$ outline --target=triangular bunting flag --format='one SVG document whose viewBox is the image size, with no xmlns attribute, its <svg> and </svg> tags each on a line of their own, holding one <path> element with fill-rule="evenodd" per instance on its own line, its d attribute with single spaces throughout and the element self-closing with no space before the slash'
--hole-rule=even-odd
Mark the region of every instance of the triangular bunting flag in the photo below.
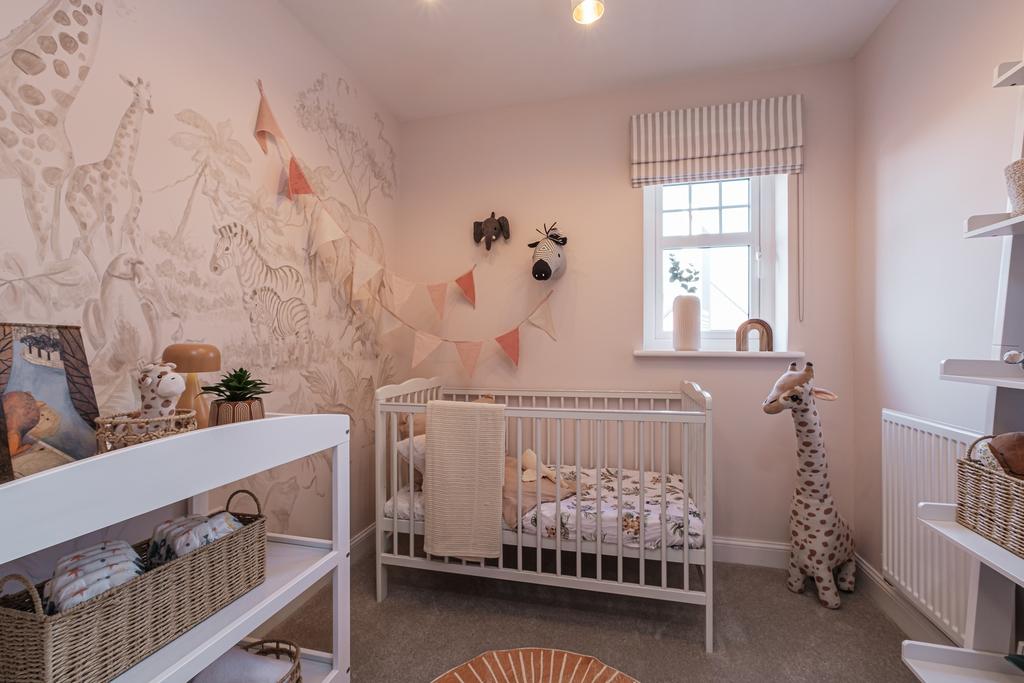
<svg viewBox="0 0 1024 683">
<path fill-rule="evenodd" d="M 454 280 L 464 296 L 471 304 L 475 308 L 476 299 L 475 292 L 474 268 Z"/>
<path fill-rule="evenodd" d="M 463 365 L 468 375 L 472 377 L 482 348 L 483 342 L 479 341 L 465 341 L 463 342 L 455 342 L 455 346 L 458 352 Z"/>
<path fill-rule="evenodd" d="M 313 220 L 310 232 L 310 255 L 315 255 L 324 245 L 346 237 L 345 233 L 325 207 L 313 208 Z"/>
<path fill-rule="evenodd" d="M 417 285 L 398 276 L 388 273 L 387 280 L 391 293 L 390 304 L 395 309 L 402 307 L 415 290 Z"/>
<path fill-rule="evenodd" d="M 380 321 L 380 332 L 381 336 L 387 335 L 397 330 L 405 327 L 404 323 L 403 323 L 387 309 L 383 308 L 383 312 Z"/>
<path fill-rule="evenodd" d="M 263 88 L 262 80 L 258 80 L 257 83 L 260 94 L 260 97 L 254 130 L 254 135 L 259 145 L 264 153 L 268 153 L 268 136 L 274 137 L 279 143 L 284 140 L 283 134 L 271 110 Z"/>
<path fill-rule="evenodd" d="M 446 296 L 447 294 L 448 282 L 432 284 L 426 286 L 432 302 L 438 314 L 439 318 L 444 318 Z"/>
<path fill-rule="evenodd" d="M 433 335 L 420 331 L 416 331 L 414 341 L 412 359 L 412 367 L 415 368 L 433 352 L 442 343 L 441 339 Z"/>
<path fill-rule="evenodd" d="M 520 346 L 519 329 L 518 327 L 494 339 L 512 362 L 518 367 L 520 355 Z"/>
<path fill-rule="evenodd" d="M 287 194 L 288 198 L 292 199 L 298 195 L 309 194 L 313 194 L 314 192 L 294 156 L 292 156 L 289 163 Z"/>
<path fill-rule="evenodd" d="M 553 341 L 557 341 L 554 323 L 548 300 L 545 300 L 528 319 L 529 323 L 547 333 Z"/>
<path fill-rule="evenodd" d="M 365 285 L 376 275 L 382 270 L 382 266 L 357 248 L 353 249 L 353 269 L 352 282 L 353 294 Z"/>
</svg>

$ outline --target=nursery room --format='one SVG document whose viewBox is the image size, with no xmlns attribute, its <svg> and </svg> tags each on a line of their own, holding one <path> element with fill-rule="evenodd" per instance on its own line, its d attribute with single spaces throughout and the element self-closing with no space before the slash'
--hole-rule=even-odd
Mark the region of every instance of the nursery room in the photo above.
<svg viewBox="0 0 1024 683">
<path fill-rule="evenodd" d="M 594 683 L 719 681 L 1024 682 L 1024 239 L 1024 46 L 1024 4 L 1017 0 L 325 0 L 5 0 L 0 7 L 0 631 L 0 683 Z"/>
</svg>

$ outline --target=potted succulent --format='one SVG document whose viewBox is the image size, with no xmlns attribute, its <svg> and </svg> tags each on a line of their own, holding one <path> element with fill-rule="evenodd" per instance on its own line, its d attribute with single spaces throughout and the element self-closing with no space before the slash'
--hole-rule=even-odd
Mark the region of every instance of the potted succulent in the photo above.
<svg viewBox="0 0 1024 683">
<path fill-rule="evenodd" d="M 216 384 L 202 387 L 202 394 L 212 394 L 219 397 L 211 402 L 209 418 L 209 426 L 220 425 L 263 418 L 265 413 L 261 395 L 270 393 L 265 382 L 252 377 L 247 369 L 239 368 L 224 374 Z"/>
<path fill-rule="evenodd" d="M 699 271 L 691 266 L 682 267 L 675 255 L 669 254 L 670 265 L 669 272 L 669 283 L 677 283 L 686 293 L 675 297 L 673 301 L 673 348 L 677 351 L 694 351 L 700 349 L 701 324 L 700 319 L 701 311 L 700 298 L 696 294 L 700 275 Z"/>
</svg>

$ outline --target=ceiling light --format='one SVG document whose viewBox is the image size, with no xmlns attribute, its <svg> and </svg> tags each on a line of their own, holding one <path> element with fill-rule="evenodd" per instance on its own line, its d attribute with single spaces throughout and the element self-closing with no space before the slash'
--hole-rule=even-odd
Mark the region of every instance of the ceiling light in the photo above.
<svg viewBox="0 0 1024 683">
<path fill-rule="evenodd" d="M 602 17 L 604 10 L 604 3 L 600 0 L 571 0 L 572 12 L 573 19 L 576 23 L 585 25 L 592 24 Z"/>
</svg>

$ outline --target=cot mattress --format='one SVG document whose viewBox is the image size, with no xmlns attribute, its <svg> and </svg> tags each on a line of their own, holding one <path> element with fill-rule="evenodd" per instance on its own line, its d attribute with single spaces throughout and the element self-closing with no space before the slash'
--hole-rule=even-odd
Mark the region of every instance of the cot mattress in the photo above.
<svg viewBox="0 0 1024 683">
<path fill-rule="evenodd" d="M 615 468 L 581 469 L 579 479 L 581 493 L 564 499 L 560 503 L 561 521 L 556 524 L 559 508 L 556 502 L 546 502 L 524 514 L 521 523 L 524 535 L 536 533 L 539 514 L 543 537 L 553 538 L 558 528 L 564 542 L 575 540 L 580 533 L 583 541 L 596 541 L 599 527 L 604 543 L 618 543 L 620 529 L 618 502 L 619 469 Z M 655 550 L 661 547 L 663 525 L 668 546 L 681 549 L 687 540 L 691 549 L 702 548 L 704 543 L 703 517 L 692 499 L 685 496 L 684 481 L 680 475 L 668 474 L 665 484 L 666 494 L 664 524 L 661 509 L 662 477 L 660 473 L 645 472 L 643 509 L 644 545 L 646 549 Z M 621 526 L 623 547 L 639 548 L 641 527 L 641 497 L 640 474 L 638 470 L 622 469 L 622 495 Z M 424 504 L 422 491 L 413 491 L 411 502 L 409 489 L 404 487 L 384 505 L 384 516 L 391 519 L 396 508 L 398 519 L 409 520 L 411 506 L 414 521 L 424 521 Z M 577 479 L 575 466 L 563 466 L 563 476 L 570 481 Z M 532 484 L 523 482 L 524 489 Z"/>
</svg>

